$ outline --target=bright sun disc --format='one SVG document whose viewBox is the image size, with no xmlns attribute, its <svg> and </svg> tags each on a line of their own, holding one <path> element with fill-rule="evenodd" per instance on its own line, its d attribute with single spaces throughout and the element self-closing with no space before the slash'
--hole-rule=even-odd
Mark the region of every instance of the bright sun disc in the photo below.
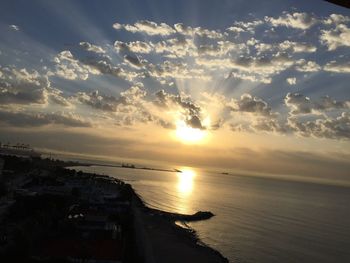
<svg viewBox="0 0 350 263">
<path fill-rule="evenodd" d="M 177 124 L 176 135 L 181 141 L 188 143 L 196 143 L 201 141 L 205 138 L 206 134 L 206 131 L 200 129 L 194 128 L 187 126 L 184 122 L 180 122 Z"/>
</svg>

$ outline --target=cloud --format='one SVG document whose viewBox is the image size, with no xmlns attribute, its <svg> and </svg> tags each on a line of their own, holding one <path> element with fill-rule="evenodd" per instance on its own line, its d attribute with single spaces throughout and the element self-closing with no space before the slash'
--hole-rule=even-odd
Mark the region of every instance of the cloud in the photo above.
<svg viewBox="0 0 350 263">
<path fill-rule="evenodd" d="M 161 41 L 154 44 L 154 51 L 157 53 L 161 53 L 166 54 L 163 56 L 170 58 L 182 58 L 186 56 L 195 56 L 196 54 L 197 47 L 194 43 L 193 39 L 189 39 L 185 38 L 182 36 L 178 36 L 178 37 L 165 40 L 166 41 Z"/>
<path fill-rule="evenodd" d="M 204 128 L 199 117 L 195 115 L 194 116 L 190 116 L 186 121 L 186 124 L 191 127 L 195 129 L 204 129 Z"/>
<path fill-rule="evenodd" d="M 24 112 L 4 111 L 0 111 L 0 121 L 8 124 L 12 126 L 21 127 L 31 127 L 49 125 L 62 125 L 72 127 L 92 127 L 91 123 L 84 120 L 79 116 L 73 113 L 69 112 L 44 113 Z"/>
<path fill-rule="evenodd" d="M 108 112 L 116 112 L 120 110 L 122 111 L 119 106 L 136 105 L 139 103 L 146 94 L 146 91 L 142 89 L 142 86 L 133 85 L 125 91 L 120 93 L 120 96 L 117 98 L 113 96 L 108 96 L 100 94 L 97 90 L 90 93 L 80 92 L 76 93 L 76 97 L 79 102 L 92 107 L 93 108 Z"/>
<path fill-rule="evenodd" d="M 173 25 L 177 32 L 183 35 L 192 37 L 196 36 L 205 37 L 211 39 L 219 39 L 223 38 L 223 34 L 218 30 L 211 30 L 200 27 L 196 27 L 194 28 L 189 26 L 185 26 L 185 25 L 181 23 L 176 23 L 178 24 Z"/>
<path fill-rule="evenodd" d="M 157 65 L 149 64 L 147 68 L 147 71 L 150 76 L 158 80 L 162 83 L 165 79 L 175 78 L 176 79 L 196 79 L 209 80 L 210 76 L 206 75 L 203 69 L 200 69 L 192 68 L 185 63 L 183 62 L 174 62 L 166 60 L 161 64 Z"/>
<path fill-rule="evenodd" d="M 230 32 L 239 33 L 244 32 L 246 31 L 242 28 L 237 26 L 232 26 L 228 28 L 227 27 L 227 31 L 232 31 Z"/>
<path fill-rule="evenodd" d="M 142 53 L 146 54 L 150 53 L 153 49 L 153 46 L 150 44 L 142 41 L 138 41 L 126 43 L 120 41 L 116 41 L 114 44 L 114 46 L 118 53 L 127 52 L 138 53 Z"/>
<path fill-rule="evenodd" d="M 335 50 L 340 47 L 344 46 L 349 47 L 350 45 L 350 28 L 344 24 L 338 24 L 334 29 L 326 30 L 321 30 L 320 40 L 322 44 L 327 46 L 329 51 Z"/>
<path fill-rule="evenodd" d="M 153 123 L 166 128 L 174 128 L 178 121 L 198 129 L 217 129 L 223 126 L 236 130 L 253 132 L 292 133 L 301 134 L 302 124 L 310 130 L 312 125 L 323 128 L 328 123 L 335 123 L 339 116 L 339 124 L 346 119 L 346 112 L 349 108 L 347 101 L 337 101 L 329 97 L 325 97 L 312 101 L 306 96 L 296 93 L 288 93 L 284 99 L 285 104 L 276 106 L 271 105 L 266 100 L 244 92 L 251 90 L 260 94 L 259 88 L 269 88 L 259 83 L 269 84 L 273 81 L 285 81 L 291 85 L 296 85 L 298 75 L 294 78 L 292 72 L 317 72 L 321 70 L 338 73 L 350 73 L 350 65 L 341 58 L 319 65 L 323 59 L 319 54 L 325 50 L 312 42 L 314 37 L 303 32 L 291 30 L 291 28 L 305 30 L 320 22 L 321 36 L 328 30 L 334 39 L 323 40 L 330 50 L 348 44 L 343 41 L 348 28 L 345 24 L 348 18 L 340 15 L 332 15 L 324 20 L 320 20 L 311 14 L 301 13 L 284 13 L 278 17 L 267 17 L 263 20 L 241 21 L 235 22 L 225 31 L 200 27 L 193 27 L 178 23 L 173 26 L 144 20 L 131 24 L 114 24 L 115 29 L 144 34 L 134 35 L 132 41 L 115 41 L 114 48 L 118 53 L 107 57 L 105 49 L 85 41 L 78 43 L 80 47 L 90 53 L 80 51 L 73 55 L 71 51 L 65 50 L 57 54 L 50 69 L 44 67 L 38 71 L 22 69 L 0 68 L 1 93 L 0 100 L 5 109 L 10 109 L 12 104 L 16 104 L 11 109 L 31 109 L 26 104 L 46 104 L 47 108 L 41 107 L 46 112 L 51 106 L 73 108 L 78 112 L 83 108 L 91 108 L 86 113 L 93 118 L 112 125 L 131 125 L 139 123 Z M 124 81 L 117 81 L 109 75 L 128 81 L 131 87 L 118 95 L 112 96 L 104 94 L 102 90 L 91 92 L 79 92 L 68 97 L 62 91 L 51 87 L 50 82 L 61 81 L 51 77 L 55 76 L 71 80 L 86 80 L 92 75 L 101 75 L 93 80 L 98 86 L 108 83 L 107 89 L 113 88 L 108 84 L 125 85 Z M 278 34 L 269 34 L 265 33 L 252 35 L 258 28 L 271 30 L 278 26 L 283 26 L 286 34 L 293 33 L 289 40 Z M 213 102 L 201 95 L 206 89 L 215 90 L 218 86 L 224 98 Z M 60 121 L 54 121 L 43 113 L 37 118 L 39 122 L 56 124 Z M 194 98 L 176 90 L 193 91 Z M 294 117 L 296 122 L 300 126 L 299 130 L 291 125 Z M 225 98 L 228 93 L 239 95 L 234 98 Z M 229 83 L 235 83 L 235 89 L 229 89 Z M 278 109 L 283 108 L 280 115 L 270 105 Z M 157 93 L 145 91 L 162 89 Z M 278 98 L 279 94 L 271 94 L 272 98 Z M 275 77 L 282 72 L 286 72 L 279 78 Z M 139 84 L 134 84 L 141 81 L 146 88 Z M 36 105 L 31 108 L 38 110 Z M 311 76 L 318 77 L 319 73 Z M 217 96 L 210 93 L 210 97 Z"/>
<path fill-rule="evenodd" d="M 57 104 L 64 107 L 71 107 L 73 106 L 70 101 L 63 96 L 63 92 L 61 90 L 53 88 L 51 88 L 49 95 L 50 100 L 56 104 Z"/>
<path fill-rule="evenodd" d="M 20 30 L 19 26 L 12 24 L 13 25 L 9 25 L 9 27 L 11 30 L 18 31 Z"/>
<path fill-rule="evenodd" d="M 124 99 L 125 97 L 125 101 L 130 104 L 136 104 L 146 96 L 146 92 L 143 88 L 143 85 L 139 83 L 137 84 L 139 85 L 134 85 L 132 86 L 128 89 L 120 94 Z"/>
<path fill-rule="evenodd" d="M 350 73 L 350 62 L 347 62 L 343 63 L 335 61 L 330 61 L 332 62 L 329 62 L 322 68 L 326 71 L 337 73 Z"/>
<path fill-rule="evenodd" d="M 185 98 L 178 94 L 176 95 L 167 93 L 163 90 L 159 90 L 155 95 L 157 99 L 153 103 L 160 108 L 171 109 L 181 114 L 181 116 L 191 128 L 206 129 L 202 124 L 201 118 L 201 108 L 190 100 L 189 98 Z"/>
<path fill-rule="evenodd" d="M 312 53 L 316 51 L 317 50 L 316 46 L 315 46 L 311 44 L 294 42 L 292 41 L 286 40 L 278 45 L 281 51 L 289 51 L 295 53 Z"/>
<path fill-rule="evenodd" d="M 197 49 L 197 53 L 199 53 L 194 55 L 197 56 L 207 56 L 220 57 L 224 57 L 230 54 L 230 53 L 239 54 L 244 54 L 249 53 L 249 49 L 247 45 L 242 43 L 237 44 L 233 42 L 229 41 L 219 41 L 214 45 L 200 45 Z"/>
<path fill-rule="evenodd" d="M 109 96 L 99 95 L 98 91 L 95 91 L 90 93 L 80 92 L 77 93 L 76 96 L 79 102 L 90 106 L 96 109 L 102 110 L 105 111 L 110 111 L 114 112 L 118 110 L 117 109 L 118 105 L 122 103 L 127 103 L 122 98 L 118 99 L 117 99 L 113 96 Z"/>
<path fill-rule="evenodd" d="M 88 51 L 93 52 L 99 54 L 103 54 L 107 52 L 101 47 L 96 45 L 91 44 L 88 42 L 80 42 L 79 45 L 84 49 Z"/>
<path fill-rule="evenodd" d="M 289 85 L 296 85 L 296 78 L 294 77 L 290 78 L 287 78 L 286 81 Z"/>
<path fill-rule="evenodd" d="M 143 33 L 151 36 L 158 35 L 167 36 L 175 33 L 176 31 L 170 26 L 164 23 L 157 24 L 157 23 L 150 21 L 146 20 L 142 20 L 137 22 L 133 25 L 125 24 L 121 24 L 117 23 L 113 24 L 113 28 L 117 30 L 119 30 L 123 29 L 130 32 L 135 33 Z"/>
<path fill-rule="evenodd" d="M 278 53 L 268 57 L 248 57 L 242 56 L 238 58 L 234 59 L 230 59 L 226 58 L 220 59 L 196 58 L 195 62 L 199 65 L 204 66 L 211 69 L 216 68 L 226 69 L 231 71 L 228 77 L 232 76 L 234 77 L 251 80 L 252 81 L 259 81 L 265 83 L 270 83 L 271 81 L 270 77 L 281 72 L 292 66 L 295 62 L 285 53 Z"/>
<path fill-rule="evenodd" d="M 47 104 L 48 92 L 50 88 L 50 82 L 46 76 L 41 76 L 37 70 L 29 71 L 25 68 L 19 69 L 12 67 L 0 67 L 0 104 Z"/>
<path fill-rule="evenodd" d="M 350 22 L 350 17 L 339 14 L 331 14 L 328 18 L 323 20 L 323 23 L 327 25 L 336 25 L 344 23 Z"/>
<path fill-rule="evenodd" d="M 101 74 L 106 74 L 132 82 L 135 78 L 139 77 L 137 73 L 133 71 L 129 71 L 118 66 L 114 66 L 111 62 L 105 60 L 93 59 L 89 59 L 84 62 L 84 63 L 89 66 L 89 67 L 94 69 L 94 71 L 98 71 Z"/>
<path fill-rule="evenodd" d="M 277 118 L 278 114 L 272 111 L 270 106 L 265 101 L 260 98 L 255 97 L 250 94 L 244 94 L 238 99 L 232 99 L 226 103 L 226 107 L 230 109 L 231 115 L 224 121 L 228 122 L 229 126 L 232 131 L 239 132 L 250 132 L 259 133 L 263 132 L 274 133 L 285 133 L 286 131 L 284 127 Z"/>
<path fill-rule="evenodd" d="M 299 93 L 288 93 L 285 98 L 284 101 L 287 107 L 291 109 L 289 113 L 292 115 L 309 114 L 321 114 L 326 111 L 337 109 L 350 109 L 350 101 L 337 101 L 328 96 L 324 96 L 318 101 L 312 102 L 310 98 L 303 95 Z"/>
<path fill-rule="evenodd" d="M 321 66 L 316 63 L 317 62 L 311 61 L 306 61 L 305 59 L 301 59 L 296 61 L 295 69 L 298 71 L 303 72 L 316 72 L 321 70 Z"/>
<path fill-rule="evenodd" d="M 313 121 L 309 121 L 301 122 L 294 116 L 288 118 L 288 124 L 291 129 L 296 133 L 302 136 L 306 137 L 310 137 L 336 139 L 350 139 L 350 112 L 343 112 L 339 117 L 333 118 L 317 119 Z"/>
<path fill-rule="evenodd" d="M 139 57 L 135 55 L 125 55 L 124 57 L 124 61 L 130 66 L 138 69 L 144 66 L 145 65 L 145 61 L 140 59 L 139 58 Z"/>
<path fill-rule="evenodd" d="M 243 94 L 240 99 L 232 99 L 226 102 L 226 106 L 230 109 L 233 115 L 225 119 L 231 129 L 236 132 L 264 132 L 284 134 L 288 134 L 293 133 L 305 137 L 311 137 L 337 139 L 350 139 L 350 113 L 345 111 L 350 109 L 350 101 L 337 101 L 328 96 L 325 96 L 316 101 L 312 101 L 307 97 L 298 93 L 288 93 L 285 98 L 285 105 L 290 109 L 289 114 L 286 120 L 281 119 L 279 115 L 273 112 L 266 102 L 249 94 Z M 331 117 L 324 114 L 330 111 L 334 113 L 342 111 L 338 117 Z M 303 118 L 307 113 L 311 118 Z"/>
<path fill-rule="evenodd" d="M 96 75 L 100 73 L 99 71 L 91 67 L 80 62 L 79 60 L 75 59 L 71 52 L 67 50 L 61 52 L 56 56 L 54 57 L 54 61 L 56 65 L 55 67 L 55 71 L 51 73 L 51 75 L 55 75 L 62 78 L 72 80 L 78 79 L 85 80 L 89 77 L 89 74 L 93 74 Z"/>
<path fill-rule="evenodd" d="M 193 103 L 191 100 L 183 98 L 182 96 L 178 94 L 176 95 L 167 93 L 163 90 L 159 90 L 155 95 L 156 95 L 156 99 L 155 103 L 159 106 L 164 107 L 169 107 L 171 103 L 172 104 L 178 105 L 182 107 L 184 109 L 189 111 L 190 113 L 197 114 L 200 112 L 200 107 Z"/>
<path fill-rule="evenodd" d="M 255 29 L 256 27 L 264 24 L 264 21 L 260 20 L 255 20 L 253 21 L 246 22 L 242 21 L 237 21 L 233 24 L 235 25 L 228 28 L 227 27 L 227 31 L 230 31 L 236 33 L 248 32 L 253 34 L 254 32 L 255 34 Z"/>
<path fill-rule="evenodd" d="M 308 29 L 313 26 L 320 21 L 312 15 L 307 13 L 300 13 L 296 12 L 291 14 L 286 12 L 283 12 L 285 13 L 281 16 L 277 18 L 269 17 L 265 17 L 265 21 L 269 23 L 273 26 L 275 27 L 282 26 L 289 27 L 297 29 L 305 30 Z"/>
<path fill-rule="evenodd" d="M 276 114 L 272 113 L 271 109 L 266 102 L 261 99 L 245 93 L 241 96 L 239 100 L 235 99 L 232 99 L 228 104 L 232 111 L 237 112 L 243 112 L 250 113 L 263 116 L 273 116 Z"/>
<path fill-rule="evenodd" d="M 24 68 L 20 69 L 13 67 L 0 67 L 0 105 L 7 105 L 17 104 L 26 105 L 30 105 L 34 104 L 47 105 L 49 101 L 64 107 L 71 107 L 72 105 L 63 95 L 62 91 L 56 88 L 51 87 L 51 83 L 49 80 L 47 75 L 34 70 L 30 71 Z"/>
</svg>

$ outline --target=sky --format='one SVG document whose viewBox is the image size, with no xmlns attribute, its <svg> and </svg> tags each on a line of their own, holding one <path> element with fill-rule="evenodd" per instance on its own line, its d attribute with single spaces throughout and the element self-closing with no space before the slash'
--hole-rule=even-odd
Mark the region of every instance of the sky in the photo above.
<svg viewBox="0 0 350 263">
<path fill-rule="evenodd" d="M 41 150 L 113 159 L 122 158 L 176 164 L 237 170 L 349 181 L 350 158 L 350 14 L 348 9 L 320 0 L 301 1 L 261 0 L 173 1 L 167 0 L 85 1 L 2 0 L 0 6 L 0 142 L 27 143 Z"/>
</svg>

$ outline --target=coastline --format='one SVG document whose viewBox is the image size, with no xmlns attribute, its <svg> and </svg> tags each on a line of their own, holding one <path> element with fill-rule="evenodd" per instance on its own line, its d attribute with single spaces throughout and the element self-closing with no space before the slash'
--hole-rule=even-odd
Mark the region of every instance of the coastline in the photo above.
<svg viewBox="0 0 350 263">
<path fill-rule="evenodd" d="M 180 226 L 176 223 L 178 221 L 186 223 L 186 222 L 210 219 L 214 215 L 209 212 L 203 212 L 203 218 L 198 217 L 198 212 L 192 215 L 172 213 L 148 207 L 140 195 L 138 195 L 130 185 L 133 195 L 133 207 L 141 218 L 144 225 L 144 231 L 146 234 L 147 244 L 151 243 L 148 253 L 152 252 L 151 261 L 149 262 L 230 262 L 221 253 L 202 242 L 193 228 L 189 227 L 185 228 Z M 177 254 L 176 258 L 170 258 L 168 253 Z M 156 251 L 154 251 L 153 247 L 157 247 Z M 158 247 L 161 243 L 162 248 Z M 181 256 L 182 258 L 177 258 Z"/>
<path fill-rule="evenodd" d="M 0 255 L 4 258 L 11 260 L 16 259 L 24 261 L 29 259 L 35 262 L 45 259 L 66 259 L 72 256 L 77 259 L 84 258 L 86 253 L 92 249 L 102 249 L 99 239 L 103 236 L 103 240 L 112 246 L 102 248 L 108 250 L 107 254 L 94 254 L 89 256 L 97 258 L 109 256 L 113 258 L 122 258 L 131 263 L 137 262 L 156 263 L 200 262 L 205 263 L 215 262 L 220 263 L 229 261 L 221 253 L 203 243 L 199 238 L 195 230 L 179 226 L 176 222 L 186 222 L 211 219 L 214 215 L 210 212 L 200 211 L 192 215 L 167 212 L 149 207 L 139 194 L 133 189 L 131 185 L 111 176 L 85 172 L 76 169 L 77 162 L 35 158 L 30 159 L 11 156 L 2 156 L 4 164 L 4 185 L 6 190 L 3 194 L 3 200 L 7 205 L 4 209 L 3 228 L 7 231 L 3 242 L 0 246 Z M 70 241 L 77 249 L 66 251 Z M 34 227 L 32 222 L 42 222 Z M 92 248 L 87 250 L 86 241 Z M 13 226 L 14 219 L 17 224 Z"/>
<path fill-rule="evenodd" d="M 193 221 L 207 220 L 216 215 L 208 211 L 199 211 L 191 215 L 187 214 L 173 213 L 149 207 L 140 195 L 134 190 L 130 184 L 124 182 L 123 180 L 106 175 L 93 174 L 83 172 L 87 174 L 98 176 L 103 176 L 113 180 L 117 180 L 122 182 L 126 185 L 130 186 L 133 202 L 134 213 L 141 217 L 143 222 L 137 222 L 138 225 L 146 225 L 139 231 L 144 233 L 140 238 L 148 240 L 140 243 L 147 244 L 143 250 L 148 250 L 146 257 L 153 259 L 145 262 L 221 262 L 230 262 L 218 251 L 203 242 L 199 237 L 197 233 L 193 228 L 189 227 L 186 223 Z M 161 169 L 155 168 L 118 165 L 114 165 L 90 163 L 77 163 L 74 165 L 68 165 L 64 168 L 72 169 L 78 172 L 75 166 L 98 166 L 131 169 L 148 170 L 172 172 L 181 172 L 180 170 L 172 169 Z M 187 250 L 180 261 L 172 261 L 163 254 L 155 256 L 153 247 L 157 247 L 158 251 L 160 246 L 169 248 L 165 249 L 170 253 L 180 243 L 186 244 L 184 248 L 177 252 L 181 254 L 181 250 Z M 153 240 L 161 232 L 167 232 L 167 239 L 160 237 L 160 240 Z M 187 227 L 183 227 L 175 222 L 182 222 Z M 173 241 L 169 242 L 169 237 Z M 151 243 L 156 243 L 150 247 Z M 146 252 L 138 252 L 142 254 Z M 152 233 L 147 233 L 151 230 Z"/>
<path fill-rule="evenodd" d="M 86 174 L 104 177 L 122 182 L 129 187 L 132 195 L 132 208 L 139 219 L 134 220 L 134 224 L 137 224 L 136 228 L 142 233 L 137 239 L 144 239 L 140 243 L 142 247 L 139 253 L 145 255 L 145 262 L 155 263 L 156 262 L 202 262 L 200 263 L 210 262 L 227 263 L 229 260 L 218 251 L 204 243 L 199 237 L 196 231 L 187 225 L 186 229 L 175 222 L 181 222 L 185 224 L 192 221 L 208 220 L 215 215 L 208 211 L 199 211 L 191 215 L 187 214 L 174 213 L 148 207 L 146 203 L 140 195 L 133 189 L 132 185 L 124 182 L 123 180 L 106 175 L 93 174 L 83 172 Z M 84 164 L 78 166 L 94 166 L 92 165 L 132 169 L 157 170 L 171 172 L 179 172 L 175 170 L 168 170 L 152 168 L 133 168 L 114 165 Z M 170 259 L 168 253 L 174 253 L 173 249 L 177 250 L 176 255 L 182 254 L 182 259 L 174 258 Z M 75 167 L 70 165 L 65 168 L 74 170 L 78 172 Z M 161 251 L 168 251 L 165 253 L 158 253 Z"/>
</svg>

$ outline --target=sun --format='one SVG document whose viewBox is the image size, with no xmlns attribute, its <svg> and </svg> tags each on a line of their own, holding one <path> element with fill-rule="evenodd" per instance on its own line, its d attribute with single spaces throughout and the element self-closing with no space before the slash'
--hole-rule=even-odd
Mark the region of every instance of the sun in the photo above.
<svg viewBox="0 0 350 263">
<path fill-rule="evenodd" d="M 183 121 L 178 121 L 177 124 L 176 133 L 176 137 L 181 141 L 185 143 L 197 143 L 202 142 L 205 138 L 207 134 L 208 133 L 204 130 L 199 129 L 197 128 L 193 128 L 189 126 Z"/>
</svg>

